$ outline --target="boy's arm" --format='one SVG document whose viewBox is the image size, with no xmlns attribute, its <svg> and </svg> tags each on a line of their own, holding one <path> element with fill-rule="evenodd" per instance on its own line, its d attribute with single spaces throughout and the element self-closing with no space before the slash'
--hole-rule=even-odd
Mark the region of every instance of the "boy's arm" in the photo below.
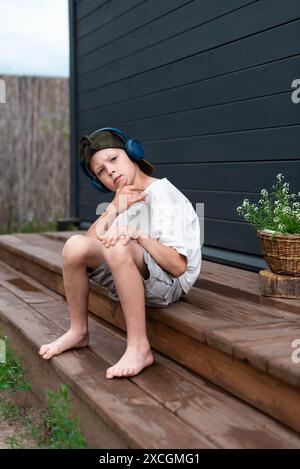
<svg viewBox="0 0 300 469">
<path fill-rule="evenodd" d="M 98 239 L 98 235 L 101 235 L 105 233 L 118 215 L 118 213 L 114 205 L 110 204 L 103 213 L 90 227 L 85 234 L 87 236 L 93 237 L 97 239 Z M 97 233 L 96 230 L 96 226 L 97 228 Z"/>
<path fill-rule="evenodd" d="M 148 237 L 141 233 L 136 239 L 139 244 L 144 247 L 158 264 L 165 270 L 175 277 L 178 277 L 183 274 L 186 270 L 187 264 L 187 260 L 185 255 L 179 253 L 174 247 L 168 246 L 161 243 L 156 239 Z"/>
</svg>

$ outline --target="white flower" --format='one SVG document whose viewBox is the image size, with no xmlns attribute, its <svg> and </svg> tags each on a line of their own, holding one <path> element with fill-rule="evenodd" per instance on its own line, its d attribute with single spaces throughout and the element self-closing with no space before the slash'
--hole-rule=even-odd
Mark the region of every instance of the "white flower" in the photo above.
<svg viewBox="0 0 300 469">
<path fill-rule="evenodd" d="M 289 207 L 284 207 L 282 211 L 283 213 L 283 214 L 287 215 L 291 213 L 291 208 Z"/>
<path fill-rule="evenodd" d="M 268 191 L 266 189 L 262 189 L 261 192 L 261 193 L 263 196 L 267 196 L 268 195 Z"/>
<path fill-rule="evenodd" d="M 277 174 L 276 178 L 280 181 L 284 178 L 284 177 L 282 173 L 278 173 L 280 174 Z"/>
</svg>

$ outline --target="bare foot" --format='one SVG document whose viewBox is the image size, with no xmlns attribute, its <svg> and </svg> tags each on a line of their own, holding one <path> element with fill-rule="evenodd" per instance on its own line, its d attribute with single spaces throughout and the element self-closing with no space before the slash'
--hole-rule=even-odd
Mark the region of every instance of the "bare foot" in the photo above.
<svg viewBox="0 0 300 469">
<path fill-rule="evenodd" d="M 71 348 L 76 348 L 83 347 L 87 346 L 89 339 L 88 333 L 84 334 L 79 334 L 69 330 L 55 341 L 51 343 L 47 344 L 41 346 L 39 353 L 43 359 L 49 359 L 56 355 L 60 354 L 65 351 Z"/>
<path fill-rule="evenodd" d="M 154 363 L 154 358 L 150 348 L 144 349 L 142 350 L 136 347 L 128 346 L 124 354 L 121 358 L 115 365 L 111 367 L 106 370 L 106 378 L 111 379 L 114 377 L 131 377 L 141 372 L 145 367 L 149 366 Z"/>
</svg>

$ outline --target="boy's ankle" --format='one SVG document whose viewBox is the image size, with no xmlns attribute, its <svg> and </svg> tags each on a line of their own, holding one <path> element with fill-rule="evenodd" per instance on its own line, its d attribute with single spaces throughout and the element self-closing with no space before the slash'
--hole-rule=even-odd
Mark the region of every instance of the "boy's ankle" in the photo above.
<svg viewBox="0 0 300 469">
<path fill-rule="evenodd" d="M 70 327 L 69 332 L 79 337 L 83 337 L 82 338 L 88 335 L 88 330 L 86 329 L 71 328 Z"/>
<path fill-rule="evenodd" d="M 139 342 L 135 342 L 131 341 L 132 342 L 127 342 L 127 348 L 132 349 L 143 351 L 147 351 L 150 350 L 150 345 L 148 341 Z"/>
</svg>

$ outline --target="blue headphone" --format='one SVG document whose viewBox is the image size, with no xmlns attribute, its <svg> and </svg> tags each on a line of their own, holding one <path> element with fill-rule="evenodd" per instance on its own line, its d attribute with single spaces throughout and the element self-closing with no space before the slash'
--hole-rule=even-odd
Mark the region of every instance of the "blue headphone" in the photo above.
<svg viewBox="0 0 300 469">
<path fill-rule="evenodd" d="M 138 140 L 130 138 L 125 132 L 120 129 L 112 127 L 104 127 L 93 132 L 90 136 L 91 138 L 97 131 L 110 131 L 122 137 L 125 139 L 124 146 L 125 146 L 125 150 L 130 159 L 134 161 L 138 161 L 143 159 L 144 153 L 144 148 L 142 144 Z M 108 193 L 113 192 L 109 189 L 98 180 L 96 176 L 91 173 L 86 167 L 83 161 L 80 160 L 80 164 L 83 171 L 86 175 L 91 181 L 92 185 L 98 190 L 103 193 Z"/>
</svg>

